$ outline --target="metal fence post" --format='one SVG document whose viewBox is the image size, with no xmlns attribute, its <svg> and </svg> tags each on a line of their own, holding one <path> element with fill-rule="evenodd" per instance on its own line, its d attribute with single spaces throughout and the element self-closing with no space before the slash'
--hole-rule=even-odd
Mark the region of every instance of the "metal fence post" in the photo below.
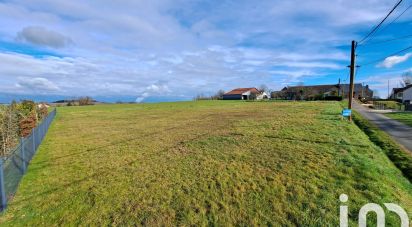
<svg viewBox="0 0 412 227">
<path fill-rule="evenodd" d="M 7 205 L 7 199 L 5 189 L 4 169 L 4 165 L 3 158 L 0 158 L 0 211 L 4 211 L 6 209 Z"/>
<path fill-rule="evenodd" d="M 35 132 L 34 127 L 32 130 L 32 149 L 33 149 L 32 153 L 34 154 L 36 149 L 35 146 L 35 134 L 34 136 Z"/>
<path fill-rule="evenodd" d="M 26 161 L 25 155 L 24 144 L 24 139 L 22 136 L 20 139 L 20 144 L 21 148 L 20 146 L 21 150 L 20 148 L 20 154 L 22 161 L 22 173 L 24 174 L 26 171 L 27 166 Z"/>
</svg>

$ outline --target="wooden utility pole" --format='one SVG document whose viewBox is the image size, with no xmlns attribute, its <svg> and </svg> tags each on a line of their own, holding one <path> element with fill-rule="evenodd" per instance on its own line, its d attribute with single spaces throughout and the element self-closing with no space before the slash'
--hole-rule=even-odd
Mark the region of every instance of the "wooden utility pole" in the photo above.
<svg viewBox="0 0 412 227">
<path fill-rule="evenodd" d="M 356 41 L 352 41 L 351 54 L 350 74 L 350 79 L 349 96 L 349 100 L 348 109 L 351 110 L 352 108 L 353 97 L 354 91 L 354 84 L 355 70 L 356 52 L 355 54 L 356 49 L 356 45 L 357 45 Z M 350 116 L 349 118 L 350 122 L 352 120 L 352 116 Z"/>
</svg>

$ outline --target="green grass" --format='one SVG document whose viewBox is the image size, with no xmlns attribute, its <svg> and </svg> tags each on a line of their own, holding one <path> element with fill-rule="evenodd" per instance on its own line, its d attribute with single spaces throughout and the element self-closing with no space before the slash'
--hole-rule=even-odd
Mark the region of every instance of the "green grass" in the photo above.
<svg viewBox="0 0 412 227">
<path fill-rule="evenodd" d="M 412 112 L 399 112 L 397 113 L 391 113 L 385 114 L 386 116 L 398 121 L 402 122 L 403 123 L 412 127 Z"/>
<path fill-rule="evenodd" d="M 369 202 L 394 202 L 405 208 L 411 218 L 412 196 L 412 185 L 377 146 L 355 125 L 340 119 L 340 104 L 335 102 L 262 102 L 203 101 L 193 102 L 129 105 L 106 105 L 58 108 L 58 115 L 25 176 L 15 197 L 5 214 L 0 217 L 0 224 L 12 226 L 84 225 L 218 225 L 339 226 L 339 194 L 348 193 L 351 225 L 355 225 L 360 207 Z M 395 215 L 389 212 L 386 217 L 388 224 L 400 223 Z"/>
<path fill-rule="evenodd" d="M 401 107 L 401 103 L 394 101 L 373 101 L 374 105 L 384 105 L 385 109 L 394 109 L 399 110 Z"/>
<path fill-rule="evenodd" d="M 382 131 L 377 127 L 364 118 L 359 114 L 355 112 L 354 115 L 354 122 L 367 134 L 371 141 L 381 148 L 384 152 L 385 151 L 390 160 L 399 168 L 408 179 L 412 182 L 412 156 L 410 152 L 399 146 L 389 135 Z"/>
</svg>

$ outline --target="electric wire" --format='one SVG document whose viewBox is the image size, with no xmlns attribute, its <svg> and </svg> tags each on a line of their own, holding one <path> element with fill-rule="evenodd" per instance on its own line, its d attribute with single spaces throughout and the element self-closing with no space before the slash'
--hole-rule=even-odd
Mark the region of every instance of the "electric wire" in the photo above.
<svg viewBox="0 0 412 227">
<path fill-rule="evenodd" d="M 377 25 L 362 39 L 357 43 L 360 44 L 361 44 L 366 41 L 369 37 L 373 37 L 373 36 L 376 32 L 382 25 L 387 19 L 395 10 L 402 2 L 404 0 L 399 0 L 395 5 L 389 12 L 381 22 Z"/>
</svg>

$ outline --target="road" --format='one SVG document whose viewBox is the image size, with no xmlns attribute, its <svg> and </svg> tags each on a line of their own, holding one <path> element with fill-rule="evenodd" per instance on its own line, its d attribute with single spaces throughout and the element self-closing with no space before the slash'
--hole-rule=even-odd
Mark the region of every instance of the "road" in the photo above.
<svg viewBox="0 0 412 227">
<path fill-rule="evenodd" d="M 412 127 L 406 125 L 395 120 L 391 119 L 387 117 L 382 114 L 374 112 L 358 103 L 358 102 L 354 101 L 353 105 L 353 109 L 355 110 L 364 117 L 384 131 L 388 134 L 396 141 L 402 146 L 411 152 L 412 152 Z"/>
</svg>

